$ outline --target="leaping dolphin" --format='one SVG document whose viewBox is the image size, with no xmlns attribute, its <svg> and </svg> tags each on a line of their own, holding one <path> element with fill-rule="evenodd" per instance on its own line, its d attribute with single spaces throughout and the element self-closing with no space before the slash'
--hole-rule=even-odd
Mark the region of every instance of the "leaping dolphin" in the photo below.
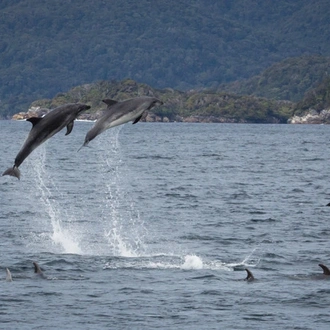
<svg viewBox="0 0 330 330">
<path fill-rule="evenodd" d="M 249 282 L 251 281 L 255 281 L 253 280 L 255 279 L 252 273 L 249 269 L 245 268 L 246 272 L 247 272 L 247 276 L 245 280 Z"/>
<path fill-rule="evenodd" d="M 6 170 L 2 175 L 8 175 L 20 178 L 20 172 L 18 168 L 31 152 L 66 126 L 67 130 L 66 135 L 70 134 L 73 128 L 74 121 L 82 111 L 90 109 L 90 106 L 79 103 L 70 103 L 56 108 L 41 118 L 33 117 L 26 120 L 31 122 L 33 126 L 28 136 L 15 159 L 14 166 Z"/>
<path fill-rule="evenodd" d="M 112 127 L 118 126 L 133 120 L 133 124 L 137 123 L 147 111 L 158 105 L 164 104 L 158 98 L 152 97 L 143 96 L 130 99 L 120 102 L 114 100 L 108 99 L 101 100 L 108 105 L 106 110 L 104 114 L 99 118 L 91 129 L 87 132 L 83 146 L 87 146 L 89 142 L 104 131 Z"/>
<path fill-rule="evenodd" d="M 323 274 L 326 275 L 330 275 L 330 271 L 328 267 L 323 264 L 319 264 L 319 265 L 323 270 Z"/>
</svg>

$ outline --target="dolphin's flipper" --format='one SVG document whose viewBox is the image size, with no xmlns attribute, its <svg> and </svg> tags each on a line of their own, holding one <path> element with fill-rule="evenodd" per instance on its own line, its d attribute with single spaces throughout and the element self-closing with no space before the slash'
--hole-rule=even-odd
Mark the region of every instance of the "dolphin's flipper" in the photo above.
<svg viewBox="0 0 330 330">
<path fill-rule="evenodd" d="M 32 123 L 33 127 L 43 119 L 44 118 L 36 117 L 30 117 L 32 118 L 27 118 L 26 121 L 28 121 Z"/>
<path fill-rule="evenodd" d="M 106 103 L 108 107 L 110 107 L 115 104 L 119 102 L 111 99 L 103 99 L 102 102 Z"/>
<path fill-rule="evenodd" d="M 10 271 L 7 267 L 6 270 L 6 281 L 11 282 L 12 280 L 12 276 Z"/>
<path fill-rule="evenodd" d="M 142 114 L 134 120 L 133 124 L 135 124 L 141 120 L 139 119 L 141 119 L 143 114 Z"/>
<path fill-rule="evenodd" d="M 19 179 L 20 179 L 20 173 L 19 168 L 14 165 L 13 167 L 9 168 L 4 172 L 3 172 L 2 176 L 7 175 L 13 176 Z"/>
<path fill-rule="evenodd" d="M 67 131 L 65 135 L 69 135 L 70 134 L 72 130 L 74 125 L 74 121 L 70 122 L 67 126 Z"/>
<path fill-rule="evenodd" d="M 323 274 L 326 275 L 330 275 L 330 271 L 328 267 L 322 264 L 319 264 L 319 265 L 323 270 Z"/>
<path fill-rule="evenodd" d="M 247 269 L 245 269 L 247 273 L 247 276 L 245 280 L 248 281 L 253 281 L 254 279 L 254 277 L 252 273 L 249 269 L 245 268 Z"/>
</svg>

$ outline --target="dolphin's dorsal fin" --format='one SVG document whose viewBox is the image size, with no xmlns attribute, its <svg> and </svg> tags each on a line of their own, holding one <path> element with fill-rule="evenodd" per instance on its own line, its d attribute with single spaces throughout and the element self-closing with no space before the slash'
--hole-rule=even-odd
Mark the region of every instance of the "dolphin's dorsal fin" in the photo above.
<svg viewBox="0 0 330 330">
<path fill-rule="evenodd" d="M 326 275 L 330 275 L 330 271 L 328 267 L 322 264 L 319 264 L 319 265 L 323 270 L 323 274 Z"/>
<path fill-rule="evenodd" d="M 141 119 L 143 114 L 142 114 L 134 120 L 133 124 L 135 124 L 141 120 L 139 119 Z"/>
<path fill-rule="evenodd" d="M 12 280 L 12 276 L 10 271 L 7 267 L 6 270 L 6 281 L 11 282 Z"/>
<path fill-rule="evenodd" d="M 74 121 L 70 122 L 67 126 L 67 131 L 65 135 L 69 135 L 70 134 L 72 130 L 74 125 Z"/>
<path fill-rule="evenodd" d="M 253 281 L 254 279 L 254 277 L 252 273 L 249 269 L 245 268 L 247 269 L 245 269 L 247 273 L 247 276 L 245 280 L 249 281 Z"/>
<path fill-rule="evenodd" d="M 119 102 L 111 99 L 103 99 L 102 102 L 106 103 L 108 107 L 110 107 L 115 104 Z"/>
<path fill-rule="evenodd" d="M 33 127 L 43 119 L 40 117 L 29 117 L 31 118 L 27 118 L 26 121 L 28 121 L 32 123 Z"/>
<path fill-rule="evenodd" d="M 39 266 L 36 262 L 33 262 L 34 268 L 34 272 L 38 274 L 42 274 L 42 272 Z"/>
</svg>

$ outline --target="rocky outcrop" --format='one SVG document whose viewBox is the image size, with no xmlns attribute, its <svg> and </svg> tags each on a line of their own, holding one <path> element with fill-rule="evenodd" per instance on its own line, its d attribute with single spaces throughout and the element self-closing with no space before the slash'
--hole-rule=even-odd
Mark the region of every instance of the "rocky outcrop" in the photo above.
<svg viewBox="0 0 330 330">
<path fill-rule="evenodd" d="M 21 112 L 14 115 L 13 115 L 12 119 L 17 120 L 24 120 L 33 117 L 42 117 L 50 111 L 49 109 L 38 107 L 32 107 L 26 112 Z"/>
<path fill-rule="evenodd" d="M 324 110 L 320 111 L 322 112 L 318 112 L 315 110 L 311 109 L 308 113 L 302 116 L 293 116 L 292 118 L 288 119 L 288 123 L 291 124 L 330 124 L 330 109 Z"/>
<path fill-rule="evenodd" d="M 191 123 L 238 123 L 238 122 L 242 123 L 244 121 L 238 121 L 234 119 L 225 118 L 221 117 L 209 116 L 190 116 L 188 117 L 182 118 L 182 122 Z"/>
</svg>

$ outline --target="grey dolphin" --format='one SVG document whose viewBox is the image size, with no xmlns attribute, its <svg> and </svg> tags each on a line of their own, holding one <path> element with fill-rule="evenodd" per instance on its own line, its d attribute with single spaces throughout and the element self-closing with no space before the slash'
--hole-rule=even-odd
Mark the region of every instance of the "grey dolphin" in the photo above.
<svg viewBox="0 0 330 330">
<path fill-rule="evenodd" d="M 10 271 L 7 267 L 6 270 L 6 281 L 11 282 L 12 280 L 12 276 Z"/>
<path fill-rule="evenodd" d="M 70 104 L 66 104 L 56 108 L 41 118 L 32 117 L 26 120 L 31 122 L 33 126 L 28 136 L 15 159 L 14 166 L 6 170 L 2 175 L 8 175 L 20 178 L 20 172 L 18 168 L 31 152 L 66 126 L 67 126 L 67 130 L 66 135 L 70 134 L 73 128 L 74 121 L 81 112 L 90 109 L 90 106 L 79 103 L 72 103 Z"/>
<path fill-rule="evenodd" d="M 46 277 L 40 267 L 37 263 L 38 262 L 33 262 L 34 268 L 34 273 L 35 273 L 41 277 L 43 278 L 47 278 Z"/>
<path fill-rule="evenodd" d="M 328 267 L 323 264 L 319 264 L 319 265 L 323 270 L 323 274 L 326 275 L 330 275 L 330 271 Z"/>
<path fill-rule="evenodd" d="M 245 280 L 251 282 L 249 281 L 254 281 L 255 279 L 252 273 L 249 269 L 245 268 L 246 272 L 247 272 L 247 276 Z"/>
<path fill-rule="evenodd" d="M 137 123 L 147 111 L 158 105 L 164 104 L 158 98 L 152 97 L 142 96 L 144 97 L 139 97 L 128 99 L 124 101 L 120 102 L 114 100 L 108 99 L 101 100 L 108 105 L 103 115 L 99 118 L 91 129 L 87 132 L 83 146 L 87 146 L 89 142 L 104 131 L 112 127 L 118 126 L 133 120 L 133 124 Z"/>
</svg>

